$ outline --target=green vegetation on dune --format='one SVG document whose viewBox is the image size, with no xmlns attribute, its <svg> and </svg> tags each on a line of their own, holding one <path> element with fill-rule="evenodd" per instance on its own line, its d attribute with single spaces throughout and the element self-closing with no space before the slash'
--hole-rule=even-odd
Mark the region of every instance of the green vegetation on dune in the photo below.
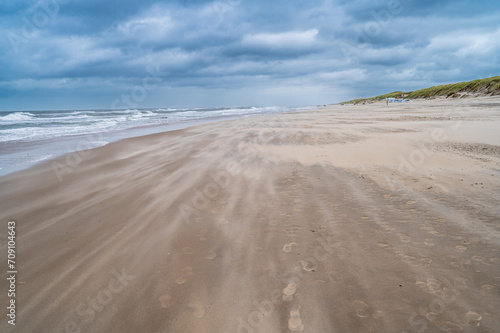
<svg viewBox="0 0 500 333">
<path fill-rule="evenodd" d="M 496 76 L 494 77 L 453 84 L 436 86 L 418 90 L 411 92 L 408 98 L 428 98 L 445 96 L 443 97 L 461 97 L 454 94 L 460 95 L 460 93 L 467 93 L 474 94 L 478 93 L 486 95 L 495 95 L 500 94 L 500 76 Z"/>
<path fill-rule="evenodd" d="M 452 84 L 436 86 L 405 93 L 398 91 L 374 97 L 357 99 L 341 103 L 342 104 L 356 104 L 368 102 L 372 102 L 387 98 L 400 98 L 404 94 L 406 98 L 412 99 L 421 98 L 427 99 L 441 97 L 452 98 L 463 97 L 470 94 L 487 96 L 500 95 L 500 76 L 493 77 L 471 81 Z"/>
</svg>

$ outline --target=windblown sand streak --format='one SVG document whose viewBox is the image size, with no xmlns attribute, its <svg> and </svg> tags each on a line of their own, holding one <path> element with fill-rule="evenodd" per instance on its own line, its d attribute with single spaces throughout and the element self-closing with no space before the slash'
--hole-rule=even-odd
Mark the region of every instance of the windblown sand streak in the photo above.
<svg viewBox="0 0 500 333">
<path fill-rule="evenodd" d="M 500 124 L 498 97 L 455 101 L 442 100 L 414 102 L 404 105 L 337 106 L 304 112 L 248 118 L 201 125 L 178 131 L 128 139 L 89 151 L 85 159 L 60 181 L 49 163 L 0 178 L 1 252 L 6 253 L 6 221 L 16 220 L 18 228 L 18 315 L 16 327 L 8 325 L 5 316 L 0 323 L 1 332 L 375 332 L 496 331 L 500 325 L 500 232 L 500 141 L 493 129 Z M 2 295 L 6 294 L 7 283 L 2 280 Z"/>
</svg>

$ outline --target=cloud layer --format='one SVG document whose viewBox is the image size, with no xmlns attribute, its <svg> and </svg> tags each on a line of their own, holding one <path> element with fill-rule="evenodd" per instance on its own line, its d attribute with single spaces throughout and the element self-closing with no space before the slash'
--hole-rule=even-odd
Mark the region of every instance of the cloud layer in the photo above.
<svg viewBox="0 0 500 333">
<path fill-rule="evenodd" d="M 337 102 L 355 97 L 373 95 L 396 89 L 410 90 L 432 85 L 498 75 L 500 71 L 500 10 L 494 1 L 475 2 L 471 1 L 359 0 L 329 0 L 309 2 L 292 0 L 260 1 L 229 0 L 211 1 L 198 0 L 152 1 L 45 0 L 37 2 L 15 0 L 2 2 L 0 17 L 0 110 L 108 108 L 116 106 L 115 100 L 142 91 L 142 95 L 135 100 L 138 107 L 269 105 L 307 105 Z M 144 86 L 152 70 L 156 71 L 155 85 Z"/>
</svg>

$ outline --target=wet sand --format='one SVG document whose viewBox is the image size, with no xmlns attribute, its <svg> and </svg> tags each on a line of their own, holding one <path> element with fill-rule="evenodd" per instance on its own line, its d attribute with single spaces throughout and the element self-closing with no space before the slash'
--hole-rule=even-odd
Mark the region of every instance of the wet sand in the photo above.
<svg viewBox="0 0 500 333">
<path fill-rule="evenodd" d="M 498 332 L 500 325 L 500 140 L 500 98 L 477 98 L 473 99 L 421 101 L 389 105 L 335 106 L 304 112 L 239 119 L 195 126 L 187 129 L 123 140 L 95 149 L 79 152 L 0 178 L 0 243 L 2 268 L 6 272 L 7 221 L 16 220 L 17 246 L 16 326 L 8 325 L 4 309 L 0 324 L 1 332 Z M 6 310 L 8 283 L 2 278 L 0 304 Z"/>
</svg>

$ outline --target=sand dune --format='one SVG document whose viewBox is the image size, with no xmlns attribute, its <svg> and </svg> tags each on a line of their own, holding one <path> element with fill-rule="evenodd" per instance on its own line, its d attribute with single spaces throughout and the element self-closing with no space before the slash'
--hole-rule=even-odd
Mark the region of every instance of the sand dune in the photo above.
<svg viewBox="0 0 500 333">
<path fill-rule="evenodd" d="M 455 332 L 497 332 L 500 326 L 500 159 L 500 98 L 423 101 L 397 105 L 334 106 L 312 111 L 241 119 L 201 125 L 183 130 L 124 140 L 85 152 L 75 153 L 0 179 L 1 252 L 6 254 L 7 220 L 17 221 L 18 270 L 16 327 L 9 325 L 5 315 L 0 322 L 1 332 Z M 1 281 L 2 306 L 7 306 L 7 282 Z"/>
</svg>

